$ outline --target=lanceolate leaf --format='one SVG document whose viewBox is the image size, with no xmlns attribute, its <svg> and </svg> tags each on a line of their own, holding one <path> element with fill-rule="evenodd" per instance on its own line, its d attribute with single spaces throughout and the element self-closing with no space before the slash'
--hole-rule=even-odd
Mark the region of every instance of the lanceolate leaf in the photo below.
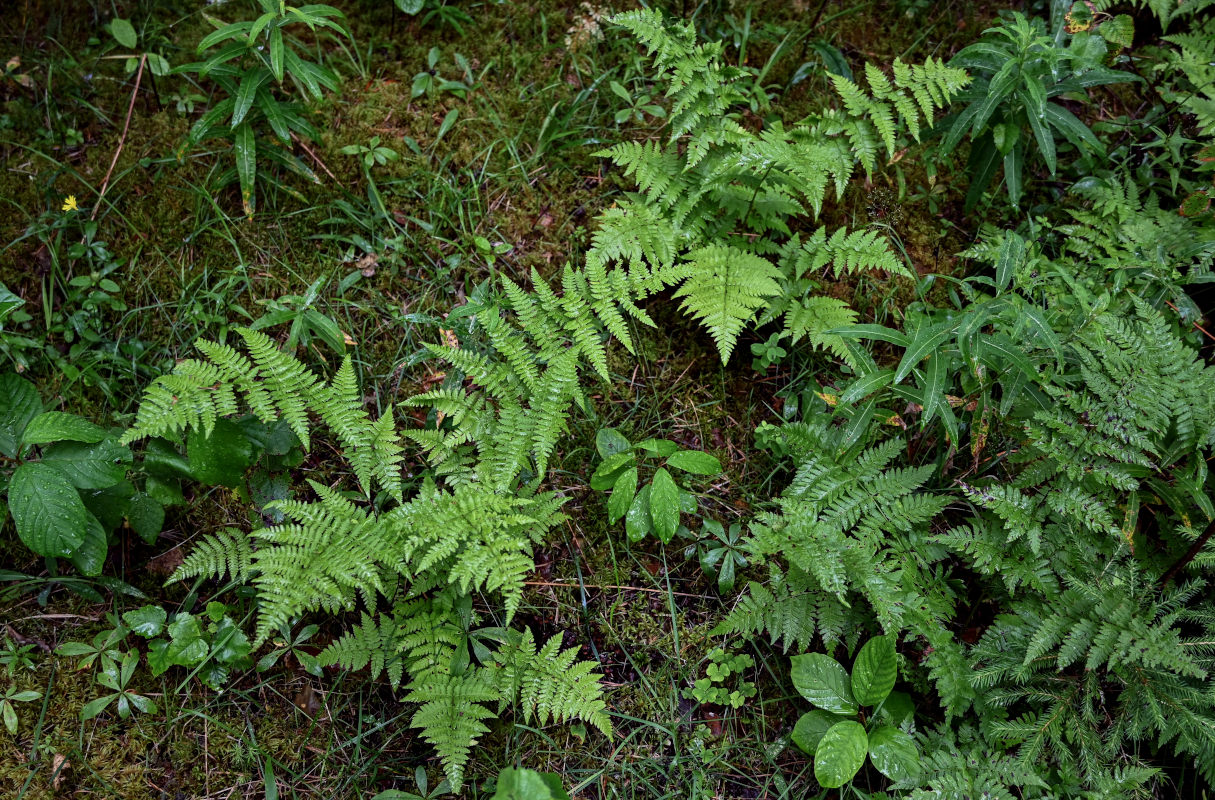
<svg viewBox="0 0 1215 800">
<path fill-rule="evenodd" d="M 664 468 L 660 468 L 656 471 L 651 485 L 650 498 L 650 510 L 656 535 L 664 543 L 670 543 L 678 527 L 680 514 L 679 489 L 668 471 Z"/>
<path fill-rule="evenodd" d="M 236 167 L 239 180 L 243 206 L 246 216 L 251 218 L 256 208 L 255 186 L 256 176 L 256 140 L 254 131 L 250 123 L 246 120 L 236 127 L 234 134 L 234 149 L 236 160 Z"/>
</svg>

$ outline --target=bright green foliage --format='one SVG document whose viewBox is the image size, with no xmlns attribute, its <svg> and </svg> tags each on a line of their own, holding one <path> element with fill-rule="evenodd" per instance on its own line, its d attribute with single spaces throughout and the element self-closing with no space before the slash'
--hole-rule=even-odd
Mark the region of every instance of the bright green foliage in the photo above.
<svg viewBox="0 0 1215 800">
<path fill-rule="evenodd" d="M 886 709 L 897 675 L 897 659 L 894 639 L 888 636 L 874 636 L 859 650 L 850 675 L 843 666 L 828 656 L 817 652 L 792 658 L 791 678 L 794 686 L 803 697 L 819 708 L 802 715 L 792 733 L 793 742 L 804 752 L 813 756 L 815 778 L 825 788 L 839 788 L 853 779 L 868 757 L 878 771 L 895 781 L 910 781 L 918 775 L 920 754 L 913 738 L 898 726 L 907 724 L 913 713 L 900 708 L 899 702 Z M 876 708 L 858 720 L 861 705 Z"/>
<path fill-rule="evenodd" d="M 684 311 L 702 322 L 726 362 L 740 333 L 763 310 L 778 305 L 768 318 L 786 315 L 786 334 L 843 352 L 821 332 L 853 319 L 841 305 L 810 301 L 806 294 L 817 286 L 807 275 L 834 263 L 837 274 L 862 269 L 911 276 L 879 235 L 863 232 L 819 231 L 803 244 L 791 231 L 796 218 L 821 211 L 829 185 L 840 195 L 858 164 L 871 174 L 881 147 L 893 156 L 902 130 L 917 139 L 933 114 L 968 82 L 964 73 L 934 61 L 912 67 L 895 61 L 893 82 L 876 68 L 867 67 L 868 92 L 849 80 L 832 76 L 845 109 L 823 111 L 787 130 L 778 124 L 756 133 L 740 125 L 730 110 L 746 98 L 741 85 L 749 73 L 723 64 L 721 42 L 697 44 L 691 25 L 666 23 L 660 13 L 645 8 L 614 17 L 648 49 L 671 104 L 669 142 L 622 143 L 602 151 L 635 180 L 638 190 L 603 215 L 586 259 L 588 275 L 625 293 L 619 305 L 633 316 L 632 302 L 673 284 Z M 608 328 L 631 350 L 631 341 L 623 335 L 623 316 L 601 313 Z"/>
<path fill-rule="evenodd" d="M 701 476 L 715 476 L 721 472 L 721 464 L 715 457 L 700 451 L 681 448 L 673 441 L 662 439 L 647 439 L 633 444 L 615 429 L 605 428 L 599 431 L 596 438 L 597 448 L 602 460 L 590 478 L 591 489 L 611 492 L 607 505 L 609 522 L 615 523 L 624 518 L 626 531 L 630 541 L 640 541 L 652 533 L 665 544 L 669 544 L 677 532 L 688 533 L 680 523 L 682 513 L 696 513 L 698 501 L 695 495 L 677 483 L 671 472 Z M 653 469 L 642 461 L 646 455 L 663 459 L 663 465 L 654 469 L 651 480 L 643 483 L 641 468 Z"/>
<path fill-rule="evenodd" d="M 317 183 L 316 175 L 283 145 L 290 145 L 293 133 L 319 138 L 299 104 L 284 99 L 272 88 L 290 78 L 298 94 L 320 101 L 324 90 L 337 91 L 340 78 L 329 68 L 302 57 L 285 30 L 298 22 L 313 30 L 328 28 L 343 36 L 348 34 L 337 20 L 342 12 L 328 5 L 286 6 L 276 0 L 259 0 L 262 12 L 255 20 L 227 24 L 208 18 L 217 29 L 203 38 L 196 47 L 199 55 L 218 46 L 206 61 L 182 65 L 173 71 L 191 73 L 216 82 L 226 95 L 195 122 L 179 155 L 210 138 L 231 139 L 244 212 L 251 218 L 256 208 L 256 183 L 259 159 L 281 165 Z M 277 141 L 264 138 L 268 127 Z"/>
<path fill-rule="evenodd" d="M 406 701 L 423 704 L 412 718 L 411 725 L 422 729 L 422 736 L 433 745 L 443 759 L 447 778 L 453 787 L 460 787 L 471 748 L 488 729 L 484 721 L 498 715 L 489 705 L 497 700 L 499 713 L 507 704 L 515 704 L 523 710 L 524 720 L 541 723 L 583 719 L 610 736 L 612 729 L 601 694 L 598 675 L 592 672 L 594 662 L 576 662 L 577 648 L 560 651 L 561 636 L 553 637 L 538 650 L 528 630 L 504 643 L 488 665 L 467 670 L 461 674 L 438 672 L 415 678 L 410 684 Z"/>
<path fill-rule="evenodd" d="M 495 679 L 503 691 L 503 703 L 512 702 L 523 711 L 524 721 L 543 724 L 582 718 L 610 737 L 612 728 L 598 684 L 599 676 L 593 672 L 595 662 L 577 662 L 577 647 L 561 650 L 562 635 L 558 634 L 549 640 L 537 651 L 530 629 L 524 631 L 517 644 L 505 646 L 493 655 L 498 671 Z"/>
<path fill-rule="evenodd" d="M 66 559 L 84 576 L 99 576 L 107 555 L 111 532 L 128 519 L 132 528 L 148 541 L 154 541 L 160 531 L 164 512 L 160 503 L 134 487 L 138 472 L 132 468 L 133 453 L 118 442 L 118 436 L 74 414 L 43 410 L 42 400 L 33 384 L 15 374 L 0 375 L 0 453 L 5 463 L 0 469 L 0 520 L 11 514 L 18 539 L 33 553 L 50 559 Z"/>
<path fill-rule="evenodd" d="M 401 496 L 399 468 L 402 447 L 393 422 L 391 405 L 377 421 L 365 410 L 349 356 L 329 383 L 323 382 L 294 357 L 278 349 L 266 334 L 246 328 L 238 328 L 250 358 L 229 346 L 201 340 L 196 344 L 207 360 L 186 359 L 178 364 L 172 374 L 158 378 L 148 389 L 138 411 L 135 423 L 120 440 L 124 445 L 145 437 L 168 437 L 195 430 L 209 436 L 219 418 L 235 416 L 242 405 L 265 424 L 284 419 L 306 449 L 310 444 L 310 412 L 319 416 L 338 438 L 364 492 L 370 494 L 375 484 L 399 500 Z"/>
<path fill-rule="evenodd" d="M 207 535 L 194 544 L 189 554 L 169 579 L 169 583 L 189 578 L 199 577 L 221 579 L 227 576 L 234 580 L 242 583 L 247 581 L 251 575 L 253 553 L 251 540 L 245 532 L 235 528 L 226 528 L 213 534 Z"/>
<path fill-rule="evenodd" d="M 949 64 L 969 70 L 977 79 L 961 99 L 969 105 L 953 118 L 941 146 L 941 152 L 948 155 L 968 133 L 972 143 L 966 209 L 971 209 L 978 203 L 1002 163 L 1008 198 L 1015 207 L 1023 195 L 1024 171 L 1030 136 L 1052 176 L 1058 165 L 1056 134 L 1081 151 L 1103 152 L 1103 146 L 1089 128 L 1061 104 L 1048 99 L 1098 86 L 1134 80 L 1134 75 L 1105 68 L 1099 61 L 1106 51 L 1104 40 L 1090 33 L 1078 33 L 1067 48 L 1061 46 L 1062 36 L 1050 36 L 1042 22 L 1015 12 L 1010 19 L 985 31 L 986 39 L 961 50 Z"/>
<path fill-rule="evenodd" d="M 452 786 L 459 787 L 469 750 L 498 712 L 480 703 L 518 703 L 526 719 L 543 723 L 583 718 L 608 734 L 610 727 L 592 662 L 575 662 L 576 648 L 561 652 L 559 636 L 536 651 L 530 631 L 492 655 L 482 644 L 472 648 L 482 667 L 471 667 L 465 637 L 471 622 L 471 593 L 500 594 L 508 623 L 520 604 L 525 577 L 533 570 L 532 547 L 561 519 L 562 498 L 550 493 L 507 491 L 528 460 L 530 443 L 548 457 L 576 383 L 576 349 L 551 356 L 566 366 L 539 365 L 521 331 L 503 322 L 488 333 L 507 361 L 498 367 L 483 357 L 451 347 L 440 351 L 462 367 L 475 372 L 499 406 L 466 396 L 464 410 L 458 410 L 454 392 L 431 398 L 466 426 L 463 440 L 480 446 L 480 460 L 447 491 L 428 480 L 406 501 L 398 472 L 402 448 L 390 409 L 375 421 L 365 410 L 349 356 L 328 383 L 257 331 L 241 329 L 250 357 L 222 344 L 200 343 L 207 361 L 186 361 L 151 386 L 125 441 L 152 436 L 211 431 L 245 406 L 265 424 L 284 420 L 307 447 L 314 432 L 311 413 L 321 420 L 342 447 L 369 504 L 354 500 L 361 497 L 309 480 L 313 500 L 276 500 L 264 508 L 284 521 L 245 534 L 231 529 L 203 539 L 172 578 L 228 576 L 255 586 L 259 604 L 253 647 L 291 626 L 303 614 L 319 610 L 332 614 L 364 607 L 362 622 L 323 651 L 318 663 L 387 674 L 394 687 L 410 676 L 408 701 L 422 704 L 412 720 L 442 756 Z M 549 329 L 540 324 L 532 337 L 560 351 L 559 337 L 584 335 L 577 326 Z M 517 302 L 533 321 L 544 318 L 520 291 Z M 544 310 L 557 316 L 565 306 L 549 293 Z M 527 408 L 519 400 L 531 389 L 542 397 Z M 513 437 L 526 430 L 531 438 L 520 447 Z M 376 486 L 384 491 L 379 498 L 369 497 Z M 416 433 L 422 442 L 442 442 Z M 383 602 L 392 610 L 375 614 Z"/>
</svg>

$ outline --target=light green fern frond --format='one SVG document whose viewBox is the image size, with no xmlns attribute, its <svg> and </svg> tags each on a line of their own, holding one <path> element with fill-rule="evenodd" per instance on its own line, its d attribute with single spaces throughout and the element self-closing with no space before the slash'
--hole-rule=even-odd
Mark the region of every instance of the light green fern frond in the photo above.
<svg viewBox="0 0 1215 800">
<path fill-rule="evenodd" d="M 742 329 L 768 300 L 780 293 L 780 271 L 768 260 L 731 246 L 711 245 L 689 253 L 683 269 L 685 279 L 674 295 L 683 299 L 682 308 L 700 321 L 708 329 L 716 344 L 723 362 L 727 361 Z"/>
<path fill-rule="evenodd" d="M 228 575 L 232 580 L 242 583 L 246 582 L 252 573 L 253 551 L 249 535 L 237 528 L 226 528 L 213 534 L 205 536 L 194 544 L 189 554 L 169 578 L 166 585 L 190 578 L 199 577 L 220 579 Z"/>
<path fill-rule="evenodd" d="M 495 718 L 495 712 L 482 704 L 498 701 L 500 692 L 482 670 L 461 676 L 447 675 L 430 676 L 410 684 L 406 702 L 421 704 L 411 719 L 411 727 L 422 729 L 422 737 L 434 747 L 442 760 L 444 771 L 453 791 L 458 791 L 462 786 L 464 771 L 472 747 L 481 736 L 490 730 L 483 720 Z"/>
<path fill-rule="evenodd" d="M 561 649 L 562 634 L 558 634 L 547 641 L 537 652 L 531 630 L 526 628 L 516 646 L 505 646 L 493 656 L 501 671 L 498 682 L 503 691 L 502 706 L 514 701 L 523 711 L 524 719 L 529 722 L 534 719 L 540 724 L 580 719 L 593 725 L 609 737 L 613 729 L 602 696 L 601 675 L 593 672 L 596 662 L 577 661 L 578 648 Z"/>
</svg>

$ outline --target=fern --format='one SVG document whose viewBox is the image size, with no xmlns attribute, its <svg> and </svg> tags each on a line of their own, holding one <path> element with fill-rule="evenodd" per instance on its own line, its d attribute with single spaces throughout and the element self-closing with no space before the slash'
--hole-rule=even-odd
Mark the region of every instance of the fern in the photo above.
<svg viewBox="0 0 1215 800">
<path fill-rule="evenodd" d="M 490 730 L 485 721 L 497 715 L 486 704 L 498 700 L 501 693 L 484 670 L 478 670 L 469 675 L 453 675 L 433 676 L 410 685 L 405 701 L 421 705 L 411 718 L 411 727 L 422 729 L 422 737 L 433 746 L 443 762 L 445 774 L 451 786 L 456 790 L 462 785 L 464 771 L 472 748 L 480 737 Z"/>
<path fill-rule="evenodd" d="M 526 628 L 516 646 L 505 646 L 493 656 L 500 671 L 495 679 L 503 692 L 502 705 L 513 702 L 523 710 L 525 722 L 534 720 L 540 724 L 578 719 L 585 720 L 610 737 L 612 729 L 601 694 L 600 675 L 593 672 L 594 662 L 577 662 L 577 647 L 561 651 L 562 634 L 550 638 L 537 652 L 531 630 Z"/>
<path fill-rule="evenodd" d="M 226 528 L 196 541 L 190 553 L 168 579 L 167 585 L 186 579 L 198 577 L 220 579 L 226 576 L 237 582 L 245 583 L 253 572 L 253 551 L 249 536 L 237 528 Z"/>
<path fill-rule="evenodd" d="M 832 77 L 845 108 L 818 114 L 787 130 L 779 123 L 757 133 L 742 126 L 728 112 L 743 96 L 740 83 L 751 78 L 745 70 L 724 65 L 720 43 L 697 44 L 691 25 L 665 22 L 660 13 L 646 8 L 613 17 L 648 49 L 671 103 L 669 142 L 622 143 L 601 151 L 634 180 L 638 191 L 604 214 L 585 261 L 598 286 L 613 286 L 616 307 L 647 323 L 635 310 L 638 299 L 673 285 L 685 311 L 707 327 L 724 362 L 728 359 L 742 330 L 779 297 L 779 311 L 764 313 L 764 321 L 787 315 L 785 334 L 796 340 L 808 335 L 811 342 L 845 358 L 845 347 L 824 332 L 847 317 L 840 303 L 831 307 L 805 295 L 818 285 L 806 281 L 805 272 L 834 262 L 837 275 L 864 269 L 911 277 L 877 232 L 817 231 L 800 254 L 773 264 L 771 256 L 800 249 L 792 226 L 808 207 L 819 214 L 830 185 L 840 194 L 858 164 L 871 173 L 882 145 L 892 156 L 903 129 L 917 140 L 935 112 L 967 84 L 965 74 L 935 61 L 911 66 L 895 61 L 893 83 L 874 67 L 867 67 L 869 93 L 847 79 Z M 632 349 L 624 330 L 624 313 L 613 314 L 611 303 L 596 309 L 606 328 Z"/>
</svg>

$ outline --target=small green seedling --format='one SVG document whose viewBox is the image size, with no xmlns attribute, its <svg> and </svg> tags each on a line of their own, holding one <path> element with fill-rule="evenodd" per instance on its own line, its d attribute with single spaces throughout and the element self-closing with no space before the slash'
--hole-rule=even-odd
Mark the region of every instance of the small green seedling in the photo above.
<svg viewBox="0 0 1215 800">
<path fill-rule="evenodd" d="M 663 439 L 649 439 L 633 444 L 616 429 L 606 428 L 599 431 L 596 438 L 597 449 L 603 460 L 591 478 L 591 488 L 600 491 L 611 491 L 608 503 L 609 520 L 614 523 L 624 517 L 627 535 L 631 541 L 639 541 L 652 532 L 665 544 L 670 542 L 680 527 L 680 514 L 697 512 L 696 496 L 677 484 L 669 469 L 702 476 L 712 476 L 721 473 L 721 464 L 715 457 L 699 451 L 680 448 L 675 442 Z M 639 486 L 643 468 L 649 469 L 641 460 L 647 457 L 662 459 L 662 465 L 654 469 L 650 483 Z"/>
<path fill-rule="evenodd" d="M 876 636 L 869 640 L 858 653 L 850 676 L 843 666 L 827 655 L 816 653 L 792 657 L 792 682 L 800 694 L 818 708 L 803 715 L 797 722 L 792 735 L 795 745 L 814 758 L 814 774 L 819 784 L 826 788 L 838 788 L 851 781 L 863 765 L 867 756 L 877 770 L 892 780 L 901 781 L 913 778 L 919 773 L 919 752 L 914 740 L 903 728 L 910 724 L 914 712 L 908 694 L 892 691 L 897 675 L 897 663 L 894 640 L 887 636 Z M 861 707 L 871 707 L 872 711 L 862 716 Z"/>
<path fill-rule="evenodd" d="M 125 653 L 120 664 L 110 661 L 97 676 L 97 682 L 103 686 L 112 690 L 112 693 L 95 699 L 84 706 L 81 711 L 81 721 L 95 718 L 116 701 L 116 707 L 120 718 L 125 719 L 131 716 L 132 708 L 143 713 L 156 713 L 159 709 L 154 701 L 127 688 L 139 661 L 139 653 L 133 650 Z"/>
<path fill-rule="evenodd" d="M 5 690 L 4 696 L 0 696 L 0 717 L 3 721 L 5 727 L 11 735 L 16 735 L 18 727 L 18 717 L 13 704 L 19 702 L 31 702 L 41 699 L 42 693 L 35 690 L 18 690 L 11 686 Z"/>
</svg>

